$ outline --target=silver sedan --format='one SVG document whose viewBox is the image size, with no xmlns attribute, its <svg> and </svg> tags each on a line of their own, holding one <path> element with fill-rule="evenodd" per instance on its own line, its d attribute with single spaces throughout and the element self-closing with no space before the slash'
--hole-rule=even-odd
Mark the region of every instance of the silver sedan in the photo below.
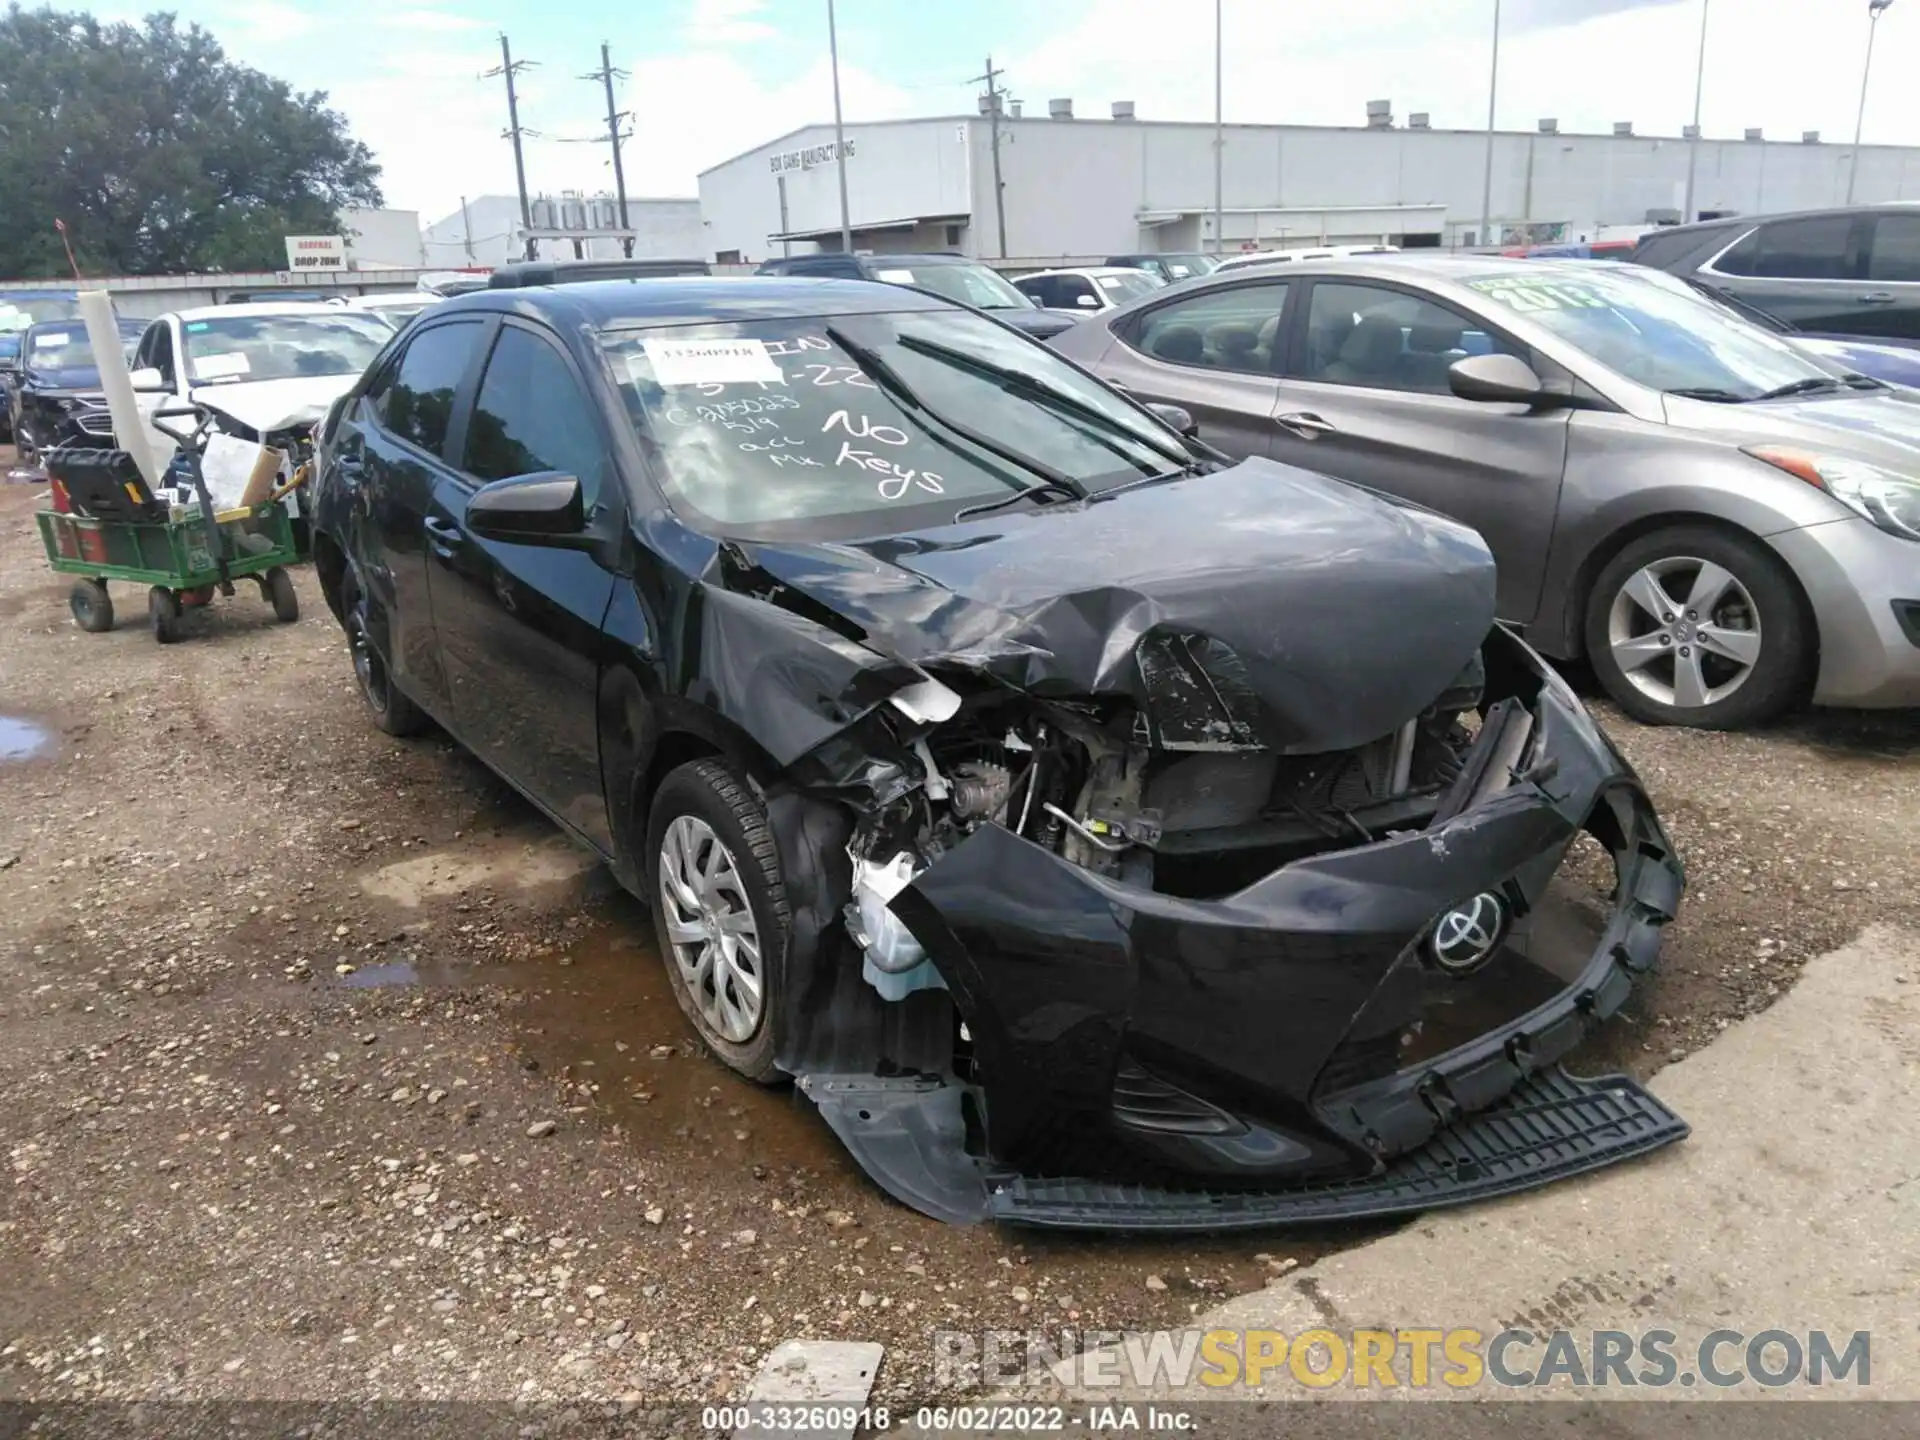
<svg viewBox="0 0 1920 1440">
<path fill-rule="evenodd" d="M 1860 707 L 1920 706 L 1920 392 L 1887 385 L 1808 354 L 1660 274 L 1624 266 L 1405 255 L 1242 269 L 1158 292 L 1060 335 L 1052 346 L 1140 400 L 1184 407 L 1206 440 L 1235 456 L 1263 455 L 1418 502 L 1477 527 L 1499 562 L 1499 613 L 1551 657 L 1585 657 L 1622 708 L 1644 721 L 1730 728 L 1762 722 L 1798 701 Z"/>
</svg>

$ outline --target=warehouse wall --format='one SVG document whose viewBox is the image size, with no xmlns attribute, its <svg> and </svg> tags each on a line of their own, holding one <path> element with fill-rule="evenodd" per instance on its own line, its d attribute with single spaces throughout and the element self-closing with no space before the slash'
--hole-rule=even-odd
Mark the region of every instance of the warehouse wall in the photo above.
<svg viewBox="0 0 1920 1440">
<path fill-rule="evenodd" d="M 1026 258 L 1211 245 L 1214 131 L 1212 125 L 1029 117 L 1003 120 L 1001 159 L 1006 185 L 1007 254 Z M 1485 132 L 1228 125 L 1222 164 L 1226 210 L 1444 207 L 1443 239 L 1457 245 L 1479 229 L 1486 150 Z M 1676 136 L 1549 135 L 1503 131 L 1495 137 L 1492 211 L 1500 224 L 1562 223 L 1575 232 L 1644 223 L 1649 210 L 1678 210 L 1684 203 L 1688 145 Z M 846 127 L 857 148 L 847 167 L 854 222 L 967 210 L 973 214 L 962 248 L 985 258 L 998 257 L 989 124 L 978 116 Z M 1695 209 L 1760 213 L 1844 203 L 1850 145 L 1707 139 L 1699 144 Z M 730 161 L 701 176 L 701 198 L 709 245 L 765 258 L 765 235 L 780 229 L 777 188 L 768 155 L 832 141 L 831 127 L 814 126 Z M 1920 199 L 1920 149 L 1869 146 L 1862 149 L 1857 200 Z M 838 225 L 834 164 L 788 173 L 788 229 Z M 1140 212 L 1190 212 L 1197 217 L 1163 231 L 1140 225 Z M 1228 245 L 1249 230 L 1228 217 Z"/>
</svg>

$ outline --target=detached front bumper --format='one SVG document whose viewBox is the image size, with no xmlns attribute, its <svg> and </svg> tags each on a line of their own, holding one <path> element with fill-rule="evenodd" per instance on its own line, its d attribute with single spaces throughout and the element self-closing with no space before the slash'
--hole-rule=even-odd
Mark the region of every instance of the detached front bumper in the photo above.
<svg viewBox="0 0 1920 1440">
<path fill-rule="evenodd" d="M 1429 827 L 1298 861 L 1219 901 L 1184 900 L 1094 875 L 998 827 L 984 826 L 942 857 L 892 903 L 938 967 L 972 1041 L 971 1065 L 955 1075 L 802 1073 L 801 1086 L 873 1178 L 903 1201 L 945 1219 L 1175 1229 L 1287 1223 L 1394 1213 L 1502 1193 L 1635 1154 L 1684 1135 L 1685 1126 L 1629 1080 L 1573 1081 L 1554 1064 L 1625 1001 L 1636 978 L 1652 966 L 1683 887 L 1682 869 L 1635 777 L 1573 695 L 1519 642 L 1500 634 L 1489 650 L 1492 691 L 1512 698 L 1490 714 L 1458 796 Z M 1436 962 L 1435 925 L 1482 897 L 1496 897 L 1512 922 L 1472 965 L 1447 971 Z M 1527 742 L 1497 777 L 1483 762 L 1523 712 Z M 1610 863 L 1613 874 L 1585 901 L 1579 894 L 1588 871 Z M 1568 858 L 1582 832 L 1597 844 Z"/>
</svg>

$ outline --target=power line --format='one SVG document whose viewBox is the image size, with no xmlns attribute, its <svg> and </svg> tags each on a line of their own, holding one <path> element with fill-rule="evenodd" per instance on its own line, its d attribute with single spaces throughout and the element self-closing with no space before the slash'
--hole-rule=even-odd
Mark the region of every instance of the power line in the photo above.
<svg viewBox="0 0 1920 1440">
<path fill-rule="evenodd" d="M 531 211 L 526 179 L 522 141 L 523 134 L 534 134 L 524 130 L 519 121 L 515 80 L 517 74 L 538 62 L 512 60 L 508 37 L 503 31 L 499 36 L 503 64 L 484 73 L 483 78 L 504 76 L 510 124 L 504 135 L 511 139 L 515 164 L 518 193 L 522 222 L 526 232 L 526 260 L 535 259 L 535 243 L 532 233 Z"/>
</svg>

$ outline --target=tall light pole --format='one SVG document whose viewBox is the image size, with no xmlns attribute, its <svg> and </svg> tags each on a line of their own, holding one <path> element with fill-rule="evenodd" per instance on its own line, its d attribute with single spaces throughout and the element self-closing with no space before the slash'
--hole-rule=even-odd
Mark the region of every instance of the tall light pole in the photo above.
<svg viewBox="0 0 1920 1440">
<path fill-rule="evenodd" d="M 1682 224 L 1690 224 L 1694 221 L 1695 183 L 1697 156 L 1700 140 L 1705 47 L 1707 34 L 1707 22 L 1710 0 L 1701 0 L 1701 23 L 1696 74 L 1696 87 L 1692 129 L 1689 139 L 1687 176 Z"/>
<path fill-rule="evenodd" d="M 1224 145 L 1222 87 L 1223 63 L 1222 0 L 1216 0 L 1216 101 L 1214 155 L 1214 253 L 1219 256 L 1224 250 L 1223 217 L 1223 167 Z"/>
<path fill-rule="evenodd" d="M 1494 0 L 1494 16 L 1492 54 L 1490 70 L 1488 114 L 1482 209 L 1478 240 L 1483 247 L 1489 244 L 1488 235 L 1491 228 L 1491 197 L 1493 180 L 1499 36 L 1500 22 L 1500 0 Z"/>
<path fill-rule="evenodd" d="M 1874 40 L 1878 19 L 1892 4 L 1894 0 L 1868 0 L 1869 16 L 1869 35 L 1863 72 L 1846 196 L 1846 203 L 1852 205 L 1854 199 L 1866 99 L 1870 74 Z"/>
<path fill-rule="evenodd" d="M 838 173 L 842 251 L 852 253 L 850 217 L 846 172 L 846 149 L 843 129 L 841 97 L 837 52 L 837 33 L 834 0 L 827 0 L 834 106 L 836 162 Z"/>
</svg>

